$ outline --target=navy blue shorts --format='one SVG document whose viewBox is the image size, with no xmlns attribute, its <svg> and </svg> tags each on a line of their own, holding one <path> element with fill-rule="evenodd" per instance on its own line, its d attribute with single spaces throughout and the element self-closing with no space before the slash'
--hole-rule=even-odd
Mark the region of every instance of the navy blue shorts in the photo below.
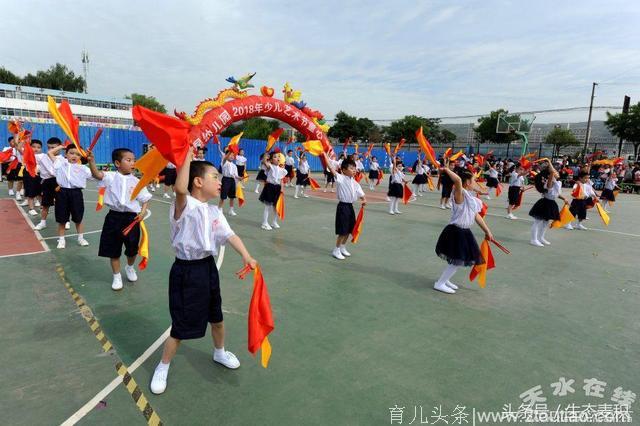
<svg viewBox="0 0 640 426">
<path fill-rule="evenodd" d="M 69 221 L 70 216 L 73 222 L 77 224 L 82 222 L 84 211 L 84 202 L 82 189 L 78 188 L 60 188 L 56 196 L 55 209 L 55 218 L 57 223 L 64 224 Z"/>
<path fill-rule="evenodd" d="M 206 334 L 207 323 L 219 323 L 223 321 L 222 307 L 218 272 L 213 256 L 202 259 L 189 261 L 176 258 L 170 272 L 169 283 L 169 302 L 170 314 L 172 319 L 171 336 L 180 340 L 200 338 Z"/>
<path fill-rule="evenodd" d="M 41 195 L 42 190 L 41 185 L 41 178 L 37 173 L 35 177 L 33 177 L 25 170 L 23 176 L 25 196 L 28 198 L 34 198 Z"/>
<path fill-rule="evenodd" d="M 132 257 L 137 255 L 140 236 L 140 227 L 137 223 L 125 237 L 122 233 L 123 229 L 130 225 L 136 217 L 137 213 L 127 212 L 119 212 L 110 210 L 105 217 L 100 239 L 98 256 L 112 258 L 121 258 L 123 244 L 125 248 L 125 256 Z"/>
<path fill-rule="evenodd" d="M 352 203 L 339 202 L 336 209 L 335 224 L 335 235 L 342 236 L 351 234 L 355 225 L 356 219 L 354 208 Z"/>
<path fill-rule="evenodd" d="M 221 183 L 220 198 L 221 200 L 230 199 L 236 199 L 236 182 L 234 178 L 230 177 L 222 177 Z"/>
<path fill-rule="evenodd" d="M 56 189 L 58 185 L 55 177 L 50 177 L 52 178 L 43 179 L 41 184 L 42 190 L 42 207 L 49 207 L 54 205 L 56 196 Z"/>
</svg>

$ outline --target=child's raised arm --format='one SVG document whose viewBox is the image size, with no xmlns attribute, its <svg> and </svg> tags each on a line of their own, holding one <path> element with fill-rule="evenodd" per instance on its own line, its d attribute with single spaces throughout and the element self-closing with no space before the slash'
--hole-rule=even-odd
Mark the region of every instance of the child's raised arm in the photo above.
<svg viewBox="0 0 640 426">
<path fill-rule="evenodd" d="M 456 173 L 452 171 L 448 168 L 449 160 L 445 160 L 445 165 L 442 170 L 446 173 L 453 182 L 454 188 L 454 199 L 456 204 L 461 204 L 464 200 L 464 196 L 462 192 L 462 181 L 460 177 Z"/>
<path fill-rule="evenodd" d="M 92 151 L 88 151 L 87 153 L 87 157 L 89 168 L 91 172 L 93 178 L 97 180 L 103 180 L 104 176 L 104 173 L 97 168 L 94 155 Z"/>
<path fill-rule="evenodd" d="M 326 152 L 323 152 L 322 154 L 328 169 L 329 169 L 330 173 L 335 176 L 337 173 L 331 161 L 327 155 Z"/>
<path fill-rule="evenodd" d="M 48 150 L 47 154 L 52 161 L 55 161 L 56 157 L 56 155 L 65 147 L 62 145 L 55 146 L 57 147 Z"/>
<path fill-rule="evenodd" d="M 174 215 L 175 220 L 179 219 L 187 203 L 189 174 L 190 172 L 190 167 L 193 157 L 193 152 L 190 148 L 181 167 L 178 168 L 176 180 L 174 187 L 176 195 Z"/>
</svg>

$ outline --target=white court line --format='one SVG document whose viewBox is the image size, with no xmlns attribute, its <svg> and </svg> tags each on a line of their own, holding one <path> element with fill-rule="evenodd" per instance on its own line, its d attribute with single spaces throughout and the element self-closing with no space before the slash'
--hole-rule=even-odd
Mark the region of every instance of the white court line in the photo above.
<svg viewBox="0 0 640 426">
<path fill-rule="evenodd" d="M 65 426 L 69 426 L 74 425 L 94 409 L 97 404 L 105 398 L 112 392 L 122 383 L 123 377 L 119 375 L 108 384 L 92 398 L 60 425 Z M 162 335 L 155 340 L 151 346 L 144 351 L 142 355 L 135 360 L 128 368 L 128 372 L 131 374 L 147 360 L 164 342 L 169 335 L 171 327 L 169 327 Z M 224 260 L 225 246 L 221 246 L 216 262 L 217 269 L 220 270 Z"/>
</svg>

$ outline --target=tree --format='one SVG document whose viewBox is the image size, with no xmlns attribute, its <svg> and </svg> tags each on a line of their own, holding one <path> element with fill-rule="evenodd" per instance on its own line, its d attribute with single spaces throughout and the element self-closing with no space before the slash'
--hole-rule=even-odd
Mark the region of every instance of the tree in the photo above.
<svg viewBox="0 0 640 426">
<path fill-rule="evenodd" d="M 359 123 L 357 118 L 348 114 L 343 111 L 336 114 L 334 124 L 329 128 L 328 136 L 336 138 L 342 143 L 348 138 L 352 138 L 357 139 L 365 123 L 361 122 Z"/>
<path fill-rule="evenodd" d="M 440 119 L 430 119 L 413 115 L 408 115 L 399 120 L 393 121 L 385 130 L 386 136 L 392 141 L 396 142 L 403 138 L 406 139 L 407 144 L 417 144 L 417 141 L 415 137 L 415 132 L 421 127 L 423 128 L 423 132 L 427 138 L 435 140 L 440 132 L 439 125 Z"/>
<path fill-rule="evenodd" d="M 164 105 L 159 102 L 155 97 L 136 93 L 131 93 L 133 94 L 125 96 L 126 99 L 131 99 L 134 106 L 139 105 L 152 110 L 162 113 L 166 113 L 167 111 Z"/>
<path fill-rule="evenodd" d="M 503 109 L 499 109 L 491 112 L 489 116 L 480 117 L 478 120 L 478 125 L 473 129 L 481 143 L 491 141 L 497 143 L 510 143 L 513 141 L 519 139 L 517 135 L 509 133 L 506 134 L 496 133 L 496 129 L 498 121 L 498 116 L 502 113 L 508 114 L 508 111 Z"/>
<path fill-rule="evenodd" d="M 554 156 L 559 154 L 560 148 L 564 146 L 579 145 L 579 142 L 573 133 L 569 129 L 555 128 L 545 137 L 545 143 L 554 145 L 554 150 L 553 152 Z"/>
<path fill-rule="evenodd" d="M 0 83 L 8 84 L 13 85 L 22 85 L 22 79 L 3 67 L 0 67 Z"/>
<path fill-rule="evenodd" d="M 83 92 L 87 83 L 82 76 L 76 76 L 67 66 L 57 63 L 44 71 L 37 71 L 35 75 L 30 73 L 23 78 L 20 78 L 4 68 L 0 68 L 0 82 L 10 84 L 29 86 L 72 92 Z"/>
<path fill-rule="evenodd" d="M 457 139 L 457 135 L 449 130 L 447 129 L 441 129 L 438 133 L 435 138 L 435 141 L 445 145 L 450 145 Z"/>
<path fill-rule="evenodd" d="M 634 148 L 634 159 L 637 159 L 638 153 L 638 149 L 640 146 L 640 103 L 639 103 L 630 107 L 629 112 L 623 113 L 611 114 L 607 111 L 607 118 L 605 124 L 611 133 L 620 138 L 633 144 Z"/>
<path fill-rule="evenodd" d="M 279 122 L 276 120 L 269 120 L 259 117 L 254 117 L 241 122 L 231 125 L 221 133 L 221 136 L 228 137 L 232 137 L 243 131 L 243 138 L 266 140 L 269 134 L 279 127 Z M 284 131 L 279 140 L 281 140 L 286 137 Z"/>
</svg>

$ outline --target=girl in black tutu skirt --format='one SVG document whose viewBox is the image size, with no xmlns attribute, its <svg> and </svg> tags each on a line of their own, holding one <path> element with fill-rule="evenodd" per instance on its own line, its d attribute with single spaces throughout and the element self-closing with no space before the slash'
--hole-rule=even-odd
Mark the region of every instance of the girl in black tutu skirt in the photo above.
<svg viewBox="0 0 640 426">
<path fill-rule="evenodd" d="M 283 189 L 282 179 L 287 175 L 287 171 L 285 167 L 285 158 L 283 154 L 279 152 L 272 152 L 268 158 L 265 156 L 262 163 L 265 167 L 266 171 L 266 184 L 259 197 L 259 201 L 264 204 L 263 220 L 261 227 L 264 230 L 270 230 L 280 228 L 277 220 L 277 216 L 275 207 Z M 272 218 L 271 223 L 269 223 L 269 218 L 270 214 Z"/>
<path fill-rule="evenodd" d="M 472 175 L 469 171 L 461 169 L 458 175 L 449 168 L 448 160 L 445 160 L 445 167 L 439 171 L 453 182 L 453 198 L 451 219 L 440 235 L 435 250 L 437 255 L 449 263 L 433 286 L 435 290 L 453 295 L 459 287 L 453 284 L 450 280 L 460 266 L 471 266 L 484 263 L 478 244 L 470 228 L 474 222 L 484 231 L 487 239 L 493 239 L 492 233 L 479 213 L 482 207 L 482 202 L 470 192 L 475 183 Z"/>
<path fill-rule="evenodd" d="M 264 160 L 265 155 L 269 155 L 266 153 L 262 153 L 259 158 L 260 164 L 257 176 L 256 177 L 256 182 L 257 182 L 256 186 L 255 193 L 259 193 L 261 184 L 265 184 L 267 179 L 266 172 L 266 167 L 263 163 L 263 158 Z"/>
<path fill-rule="evenodd" d="M 496 198 L 497 196 L 497 189 L 500 184 L 498 178 L 499 174 L 493 163 L 488 163 L 488 169 L 486 172 L 487 177 L 487 181 L 486 186 L 489 188 L 487 192 L 486 198 L 491 200 L 490 193 L 490 188 L 494 188 L 496 191 Z"/>
<path fill-rule="evenodd" d="M 549 225 L 549 220 L 559 220 L 560 215 L 558 206 L 556 202 L 556 198 L 561 198 L 565 203 L 569 203 L 561 194 L 562 183 L 558 181 L 559 175 L 547 158 L 547 167 L 540 171 L 536 176 L 534 181 L 536 190 L 542 194 L 542 197 L 534 204 L 529 213 L 534 220 L 531 230 L 531 239 L 530 244 L 535 246 L 542 247 L 551 243 L 545 239 L 545 233 Z"/>
<path fill-rule="evenodd" d="M 605 177 L 605 181 L 604 188 L 601 193 L 600 198 L 603 207 L 605 211 L 609 211 L 608 209 L 608 205 L 612 205 L 615 201 L 615 196 L 614 189 L 620 189 L 617 185 L 617 176 L 615 172 L 611 171 L 609 175 Z"/>
</svg>

